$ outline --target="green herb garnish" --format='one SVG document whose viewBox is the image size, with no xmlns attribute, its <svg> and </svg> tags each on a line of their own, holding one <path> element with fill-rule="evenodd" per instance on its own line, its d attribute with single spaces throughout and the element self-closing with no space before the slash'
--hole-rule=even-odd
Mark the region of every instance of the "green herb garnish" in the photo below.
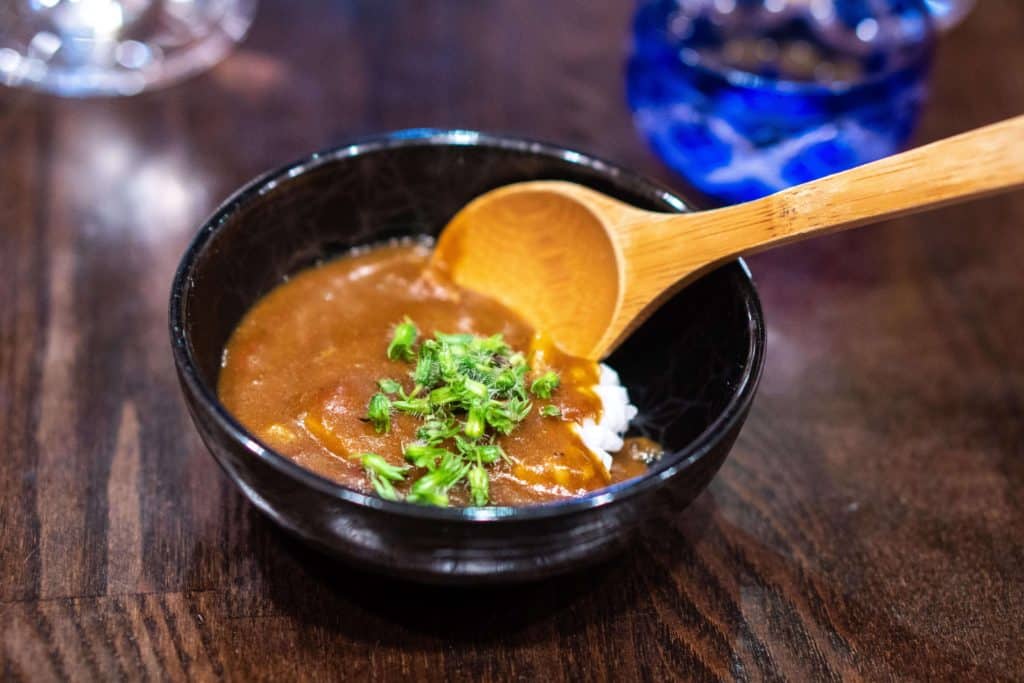
<svg viewBox="0 0 1024 683">
<path fill-rule="evenodd" d="M 435 418 L 431 418 L 424 423 L 417 431 L 416 435 L 417 439 L 429 445 L 435 446 L 453 437 L 461 431 L 460 426 L 453 420 L 444 420 Z"/>
<path fill-rule="evenodd" d="M 378 385 L 381 391 L 390 395 L 396 394 L 402 391 L 402 385 L 397 381 L 392 379 L 385 378 L 378 380 Z"/>
<path fill-rule="evenodd" d="M 408 468 L 395 466 L 389 463 L 381 456 L 374 453 L 364 453 L 358 456 L 375 490 L 381 498 L 388 500 L 399 500 L 400 496 L 393 486 L 391 482 L 403 481 Z"/>
<path fill-rule="evenodd" d="M 469 470 L 468 475 L 471 496 L 475 505 L 480 506 L 485 506 L 489 501 L 489 477 L 485 468 L 481 465 L 476 465 Z"/>
<path fill-rule="evenodd" d="M 453 453 L 448 452 L 437 467 L 421 477 L 412 484 L 407 500 L 414 503 L 439 506 L 448 506 L 448 491 L 466 476 L 471 466 L 463 461 Z"/>
<path fill-rule="evenodd" d="M 400 359 L 407 361 L 411 361 L 414 356 L 413 347 L 418 336 L 418 331 L 416 327 L 410 319 L 406 318 L 404 321 L 396 326 L 394 331 L 392 340 L 387 349 L 387 357 L 392 360 Z"/>
<path fill-rule="evenodd" d="M 450 452 L 445 449 L 437 446 L 433 446 L 425 444 L 414 443 L 405 446 L 403 452 L 406 459 L 414 465 L 430 470 L 435 470 L 439 462 Z"/>
<path fill-rule="evenodd" d="M 549 371 L 535 380 L 530 387 L 530 391 L 534 396 L 545 399 L 549 399 L 553 391 L 559 386 L 560 382 L 558 374 L 553 371 Z"/>
<path fill-rule="evenodd" d="M 540 413 L 542 417 L 561 417 L 562 413 L 560 407 L 553 404 L 547 404 L 549 405 L 541 406 Z"/>
<path fill-rule="evenodd" d="M 403 455 L 409 466 L 392 466 L 378 454 L 359 455 L 372 485 L 380 496 L 394 501 L 402 498 L 392 484 L 404 481 L 412 466 L 426 471 L 411 483 L 406 500 L 417 504 L 447 506 L 449 490 L 460 484 L 465 486 L 473 505 L 485 505 L 490 501 L 488 466 L 508 458 L 496 441 L 498 436 L 510 434 L 532 411 L 531 395 L 547 400 L 559 385 L 558 373 L 547 371 L 527 386 L 528 365 L 523 353 L 513 352 L 500 334 L 487 337 L 464 334 L 437 333 L 417 346 L 420 331 L 408 317 L 396 326 L 386 354 L 389 359 L 413 364 L 408 374 L 413 386 L 407 393 L 400 381 L 383 377 L 377 382 L 380 391 L 371 398 L 366 415 L 378 433 L 389 431 L 393 412 L 421 419 L 415 442 L 404 444 Z M 544 405 L 540 411 L 543 416 L 561 416 L 558 406 Z"/>
<path fill-rule="evenodd" d="M 486 428 L 484 406 L 480 403 L 475 403 L 469 408 L 464 426 L 464 432 L 466 436 L 474 440 L 482 437 Z"/>
<path fill-rule="evenodd" d="M 390 418 L 392 403 L 384 393 L 377 393 L 371 399 L 368 405 L 367 414 L 367 419 L 371 422 L 378 433 L 385 433 L 390 430 L 391 422 Z"/>
<path fill-rule="evenodd" d="M 392 402 L 393 407 L 400 412 L 412 415 L 423 417 L 430 415 L 431 409 L 429 401 L 425 398 L 408 398 L 410 399 L 398 400 Z"/>
</svg>

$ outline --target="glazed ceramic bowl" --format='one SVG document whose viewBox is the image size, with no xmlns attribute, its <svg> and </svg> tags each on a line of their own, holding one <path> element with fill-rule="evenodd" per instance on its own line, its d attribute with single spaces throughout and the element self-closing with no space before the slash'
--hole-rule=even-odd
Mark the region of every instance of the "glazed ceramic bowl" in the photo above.
<svg viewBox="0 0 1024 683">
<path fill-rule="evenodd" d="M 540 179 L 561 179 L 581 183 L 642 208 L 663 211 L 690 211 L 686 201 L 636 175 L 585 154 L 545 144 L 466 131 L 413 130 L 394 133 L 321 152 L 252 181 L 224 203 L 202 227 L 184 255 L 173 282 L 170 305 L 170 329 L 174 358 L 188 408 L 206 445 L 231 480 L 256 507 L 287 530 L 327 552 L 375 571 L 418 580 L 453 583 L 482 583 L 534 579 L 575 569 L 609 556 L 625 545 L 633 530 L 660 505 L 684 507 L 706 487 L 723 462 L 746 417 L 763 366 L 766 334 L 759 299 L 743 262 L 726 264 L 673 297 L 607 361 L 618 371 L 640 413 L 630 432 L 652 438 L 664 446 L 666 455 L 643 476 L 576 499 L 527 507 L 433 508 L 386 501 L 344 487 L 300 467 L 249 433 L 218 401 L 216 388 L 223 347 L 247 309 L 290 274 L 355 247 L 407 235 L 436 235 L 456 211 L 480 193 L 511 182 Z"/>
</svg>

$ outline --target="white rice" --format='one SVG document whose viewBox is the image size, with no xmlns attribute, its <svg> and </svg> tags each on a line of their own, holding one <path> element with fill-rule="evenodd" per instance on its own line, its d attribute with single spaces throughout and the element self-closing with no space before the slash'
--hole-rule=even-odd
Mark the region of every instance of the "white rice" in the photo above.
<svg viewBox="0 0 1024 683">
<path fill-rule="evenodd" d="M 638 409 L 630 403 L 626 388 L 622 385 L 618 375 L 613 369 L 602 363 L 599 367 L 600 371 L 599 382 L 593 389 L 602 402 L 600 421 L 595 423 L 593 419 L 588 418 L 581 424 L 574 425 L 583 442 L 597 457 L 609 473 L 612 463 L 612 453 L 619 451 L 623 446 L 623 437 L 628 428 L 630 421 L 638 414 Z"/>
</svg>

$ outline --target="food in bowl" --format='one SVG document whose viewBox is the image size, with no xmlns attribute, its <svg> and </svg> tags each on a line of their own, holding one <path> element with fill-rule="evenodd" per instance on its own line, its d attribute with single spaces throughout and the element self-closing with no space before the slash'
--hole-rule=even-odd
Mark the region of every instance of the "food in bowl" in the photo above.
<svg viewBox="0 0 1024 683">
<path fill-rule="evenodd" d="M 404 241 L 360 250 L 300 272 L 269 292 L 246 313 L 225 347 L 217 392 L 227 409 L 264 442 L 302 466 L 343 485 L 389 499 L 438 506 L 527 505 L 580 496 L 643 473 L 660 452 L 658 445 L 641 437 L 622 438 L 636 411 L 612 368 L 564 354 L 500 303 L 460 288 L 429 267 L 431 248 L 427 242 Z"/>
<path fill-rule="evenodd" d="M 756 290 L 742 263 L 725 264 L 671 298 L 609 358 L 640 412 L 629 430 L 656 439 L 666 453 L 641 476 L 588 495 L 523 507 L 437 507 L 391 502 L 320 476 L 270 446 L 228 411 L 216 393 L 224 350 L 237 324 L 260 299 L 293 273 L 357 247 L 412 234 L 437 234 L 457 210 L 487 190 L 514 182 L 552 178 L 581 183 L 643 208 L 667 211 L 681 210 L 684 200 L 626 170 L 566 148 L 466 131 L 403 131 L 316 153 L 250 182 L 206 220 L 183 256 L 172 285 L 169 306 L 171 348 L 185 401 L 204 444 L 240 494 L 284 529 L 314 546 L 379 574 L 447 584 L 475 584 L 533 580 L 585 567 L 624 548 L 659 506 L 678 512 L 704 491 L 725 460 L 745 420 L 764 364 L 765 326 Z"/>
</svg>

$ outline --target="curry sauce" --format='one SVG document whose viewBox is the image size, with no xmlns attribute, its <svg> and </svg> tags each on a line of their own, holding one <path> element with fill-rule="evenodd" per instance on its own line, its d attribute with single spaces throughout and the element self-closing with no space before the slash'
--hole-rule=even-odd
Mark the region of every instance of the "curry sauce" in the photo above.
<svg viewBox="0 0 1024 683">
<path fill-rule="evenodd" d="M 353 489 L 372 492 L 356 454 L 373 451 L 396 464 L 404 464 L 402 446 L 414 440 L 419 420 L 408 415 L 395 415 L 389 433 L 379 433 L 365 420 L 368 402 L 377 390 L 377 380 L 407 372 L 384 355 L 395 324 L 408 315 L 423 331 L 485 335 L 501 334 L 510 347 L 526 352 L 531 367 L 558 371 L 562 384 L 549 402 L 561 409 L 562 419 L 544 418 L 535 408 L 511 434 L 497 438 L 508 459 L 490 468 L 491 504 L 522 505 L 576 496 L 640 474 L 646 466 L 625 451 L 616 457 L 609 474 L 572 428 L 572 423 L 600 417 L 601 402 L 591 389 L 598 381 L 598 365 L 560 353 L 511 311 L 495 301 L 461 289 L 427 269 L 431 249 L 423 244 L 401 244 L 368 249 L 303 271 L 270 292 L 250 310 L 234 332 L 225 350 L 219 381 L 219 394 L 226 407 L 263 442 L 306 468 Z M 459 485 L 451 491 L 452 505 L 467 505 L 467 492 Z"/>
</svg>

